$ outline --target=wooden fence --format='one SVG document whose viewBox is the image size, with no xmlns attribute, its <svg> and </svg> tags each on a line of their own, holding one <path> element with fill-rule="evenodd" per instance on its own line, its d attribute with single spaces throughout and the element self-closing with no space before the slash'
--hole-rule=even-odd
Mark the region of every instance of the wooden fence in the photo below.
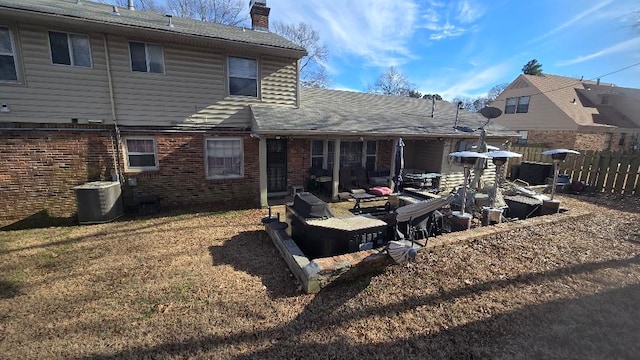
<svg viewBox="0 0 640 360">
<path fill-rule="evenodd" d="M 598 192 L 640 196 L 640 152 L 636 151 L 630 152 L 596 151 L 581 151 L 580 155 L 570 154 L 560 167 L 560 174 L 568 174 L 572 181 L 579 180 L 596 187 Z M 550 148 L 539 147 L 512 147 L 511 151 L 523 154 L 523 158 L 513 158 L 509 160 L 509 168 L 507 174 L 510 174 L 511 166 L 519 164 L 524 161 L 552 163 L 550 156 L 544 156 L 540 153 Z"/>
</svg>

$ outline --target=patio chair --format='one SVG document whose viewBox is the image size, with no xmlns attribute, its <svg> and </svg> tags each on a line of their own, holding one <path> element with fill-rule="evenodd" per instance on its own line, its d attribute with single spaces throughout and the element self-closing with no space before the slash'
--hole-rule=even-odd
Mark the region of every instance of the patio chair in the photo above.
<svg viewBox="0 0 640 360">
<path fill-rule="evenodd" d="M 347 168 L 341 168 L 339 172 L 339 186 L 342 190 L 347 191 L 351 193 L 356 192 L 365 192 L 363 191 L 359 191 L 359 187 L 356 185 L 352 179 L 352 173 L 351 169 Z"/>
</svg>

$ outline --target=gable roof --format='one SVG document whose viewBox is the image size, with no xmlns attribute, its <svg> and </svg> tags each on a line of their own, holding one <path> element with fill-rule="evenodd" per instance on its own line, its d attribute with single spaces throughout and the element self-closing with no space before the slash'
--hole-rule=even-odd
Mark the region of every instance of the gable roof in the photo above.
<svg viewBox="0 0 640 360">
<path fill-rule="evenodd" d="M 586 81 L 574 78 L 547 74 L 541 76 L 531 75 L 520 75 L 519 78 L 523 78 L 536 88 L 538 92 L 545 96 L 551 101 L 563 112 L 578 125 L 585 126 L 612 126 L 626 128 L 639 128 L 636 124 L 623 114 L 610 106 L 596 104 L 590 100 L 586 93 L 593 87 L 598 86 L 596 82 L 590 81 Z M 613 84 L 600 83 L 599 86 L 613 86 Z"/>
<path fill-rule="evenodd" d="M 436 101 L 434 116 L 431 118 L 432 101 L 406 97 L 379 95 L 347 91 L 311 88 L 302 88 L 300 108 L 292 108 L 258 105 L 252 105 L 253 121 L 253 131 L 259 134 L 298 135 L 356 135 L 420 137 L 438 137 L 442 136 L 469 137 L 479 136 L 479 132 L 472 134 L 453 130 L 456 113 L 456 106 L 446 101 Z M 479 114 L 460 109 L 459 114 L 459 125 L 477 129 L 485 123 L 486 119 Z M 498 125 L 491 124 L 485 128 L 488 136 L 519 136 L 514 132 Z"/>
<path fill-rule="evenodd" d="M 274 33 L 254 30 L 185 18 L 176 17 L 172 18 L 173 27 L 168 27 L 168 18 L 162 14 L 148 11 L 129 10 L 125 8 L 118 8 L 119 16 L 111 14 L 113 7 L 109 5 L 82 0 L 78 3 L 74 0 L 1 0 L 0 5 L 0 14 L 5 10 L 13 10 L 35 14 L 46 15 L 123 27 L 160 31 L 174 34 L 201 37 L 217 40 L 236 42 L 253 45 L 278 48 L 300 52 L 300 58 L 306 54 L 306 50 L 299 46 Z"/>
</svg>

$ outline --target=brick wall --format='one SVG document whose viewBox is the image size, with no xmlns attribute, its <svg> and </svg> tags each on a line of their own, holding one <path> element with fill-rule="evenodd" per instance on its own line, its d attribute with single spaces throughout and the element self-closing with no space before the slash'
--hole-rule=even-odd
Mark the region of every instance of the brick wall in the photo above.
<svg viewBox="0 0 640 360">
<path fill-rule="evenodd" d="M 311 142 L 307 139 L 292 139 L 288 141 L 287 148 L 288 153 L 287 156 L 287 182 L 289 186 L 296 185 L 303 185 L 306 191 L 307 181 L 310 175 L 309 171 L 311 166 L 310 154 Z"/>
<path fill-rule="evenodd" d="M 395 143 L 394 141 L 386 140 L 380 140 L 377 142 L 377 146 L 376 169 L 390 169 L 391 165 L 393 150 Z"/>
<path fill-rule="evenodd" d="M 42 131 L 30 130 L 25 127 L 19 130 L 0 129 L 0 208 L 0 223 L 32 217 L 34 221 L 67 222 L 75 214 L 76 206 L 74 187 L 89 181 L 104 180 L 110 179 L 115 172 L 111 132 L 105 129 L 95 128 L 90 130 L 59 129 L 62 131 Z"/>
<path fill-rule="evenodd" d="M 90 181 L 111 180 L 115 172 L 111 130 L 106 128 L 76 125 L 76 130 L 67 126 L 50 131 L 0 129 L 0 213 L 0 224 L 6 224 L 20 220 L 29 221 L 35 224 L 50 223 L 75 222 L 76 202 L 73 187 Z M 127 201 L 144 194 L 155 194 L 161 196 L 161 207 L 166 208 L 201 206 L 224 209 L 259 205 L 259 141 L 245 134 L 223 135 L 243 137 L 244 144 L 244 177 L 240 179 L 218 180 L 205 180 L 204 138 L 214 134 L 190 133 L 141 133 L 129 134 L 122 130 L 122 136 L 155 136 L 158 148 L 159 170 L 139 173 L 124 172 L 125 185 L 122 191 Z M 137 186 L 128 186 L 126 179 L 136 177 Z"/>
<path fill-rule="evenodd" d="M 576 142 L 576 132 L 572 131 L 568 131 L 556 130 L 552 131 L 540 130 L 529 130 L 527 144 L 531 144 L 533 145 L 537 144 L 553 148 L 563 148 L 574 149 Z"/>
</svg>

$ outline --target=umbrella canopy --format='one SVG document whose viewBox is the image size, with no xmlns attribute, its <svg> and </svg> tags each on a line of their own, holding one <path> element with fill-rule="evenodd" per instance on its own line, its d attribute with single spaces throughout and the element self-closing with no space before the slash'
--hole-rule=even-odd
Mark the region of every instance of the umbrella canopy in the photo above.
<svg viewBox="0 0 640 360">
<path fill-rule="evenodd" d="M 402 139 L 403 138 L 399 138 L 396 144 L 396 148 L 395 165 L 394 169 L 395 169 L 393 180 L 395 185 L 395 191 L 399 193 L 401 185 L 403 180 L 404 164 L 404 149 L 405 145 Z"/>
</svg>

